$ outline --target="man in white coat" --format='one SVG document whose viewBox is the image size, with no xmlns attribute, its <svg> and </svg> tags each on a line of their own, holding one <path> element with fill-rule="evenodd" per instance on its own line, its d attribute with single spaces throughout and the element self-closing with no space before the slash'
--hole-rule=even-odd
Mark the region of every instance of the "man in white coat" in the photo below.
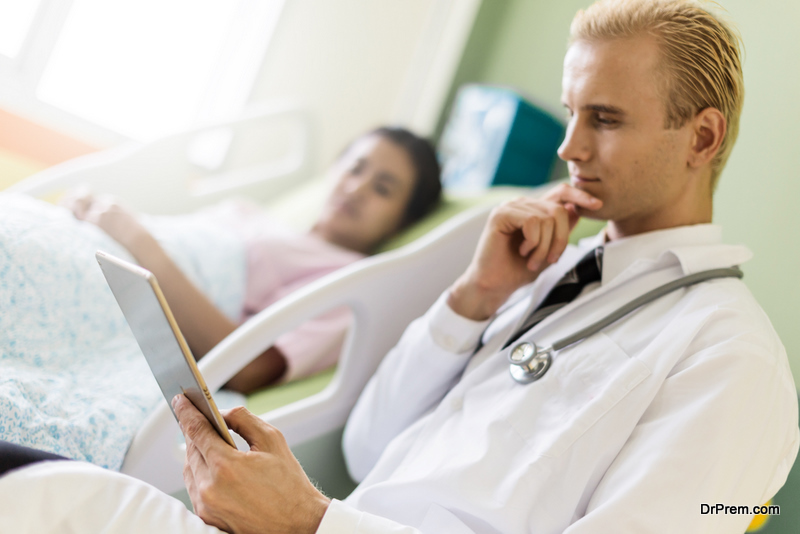
<svg viewBox="0 0 800 534">
<path fill-rule="evenodd" d="M 330 501 L 310 484 L 279 432 L 242 408 L 226 413 L 228 424 L 252 445 L 248 454 L 226 446 L 200 414 L 181 396 L 174 403 L 187 440 L 186 483 L 197 513 L 207 524 L 164 504 L 145 487 L 135 515 L 142 521 L 188 532 L 222 529 L 234 532 L 462 533 L 743 532 L 752 514 L 703 513 L 703 504 L 754 508 L 771 498 L 783 484 L 798 452 L 796 392 L 784 350 L 768 320 L 743 283 L 735 278 L 716 279 L 676 291 L 639 309 L 588 338 L 556 352 L 544 376 L 531 384 L 519 384 L 509 374 L 508 353 L 524 343 L 547 345 L 595 321 L 656 286 L 696 272 L 739 265 L 751 257 L 746 247 L 722 245 L 720 228 L 712 224 L 712 193 L 736 138 L 743 91 L 738 37 L 717 18 L 693 2 L 662 0 L 603 1 L 576 15 L 564 64 L 562 100 L 570 119 L 559 154 L 569 165 L 570 181 L 540 199 L 522 198 L 494 209 L 469 268 L 424 316 L 411 325 L 366 388 L 347 424 L 344 446 L 350 472 L 361 484 L 345 502 Z M 609 220 L 602 234 L 568 247 L 568 236 L 580 216 Z M 53 474 L 35 466 L 10 473 L 18 489 Z M 557 297 L 570 282 L 575 290 L 566 298 Z M 62 462 L 62 470 L 76 470 L 72 462 Z"/>
</svg>

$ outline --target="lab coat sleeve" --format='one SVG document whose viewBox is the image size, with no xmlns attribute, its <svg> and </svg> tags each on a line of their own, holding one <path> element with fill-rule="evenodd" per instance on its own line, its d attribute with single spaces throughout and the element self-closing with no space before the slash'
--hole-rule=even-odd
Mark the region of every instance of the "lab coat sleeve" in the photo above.
<svg viewBox="0 0 800 534">
<path fill-rule="evenodd" d="M 360 511 L 337 500 L 333 500 L 329 506 L 316 534 L 413 534 L 432 533 L 455 534 L 476 534 L 473 530 L 442 507 L 432 505 L 423 519 L 419 528 L 404 525 L 383 517 Z"/>
<path fill-rule="evenodd" d="M 40 462 L 13 471 L 0 478 L 0 532 L 20 534 L 61 534 L 65 532 L 78 532 L 82 533 L 101 532 L 121 534 L 223 534 L 217 528 L 207 525 L 178 500 L 135 478 L 83 462 L 58 460 Z"/>
<path fill-rule="evenodd" d="M 387 444 L 400 433 L 435 407 L 458 379 L 489 321 L 472 321 L 453 312 L 445 302 L 449 293 L 445 292 L 424 316 L 411 323 L 397 344 L 384 359 L 360 397 L 349 418 L 343 438 L 343 448 L 349 471 L 355 480 L 361 481 L 375 464 Z"/>
<path fill-rule="evenodd" d="M 385 518 L 359 511 L 337 500 L 332 500 L 316 534 L 421 534 L 419 530 L 409 526 L 405 526 Z"/>
<path fill-rule="evenodd" d="M 784 483 L 798 451 L 797 398 L 782 346 L 767 346 L 744 335 L 732 336 L 730 329 L 717 332 L 712 327 L 693 342 L 697 351 L 687 350 L 688 356 L 673 368 L 589 499 L 585 515 L 566 530 L 565 534 L 620 532 L 701 532 L 705 533 L 744 532 L 753 516 L 728 513 L 703 513 L 702 504 L 757 507 L 770 499 Z M 709 339 L 723 340 L 712 344 Z"/>
</svg>

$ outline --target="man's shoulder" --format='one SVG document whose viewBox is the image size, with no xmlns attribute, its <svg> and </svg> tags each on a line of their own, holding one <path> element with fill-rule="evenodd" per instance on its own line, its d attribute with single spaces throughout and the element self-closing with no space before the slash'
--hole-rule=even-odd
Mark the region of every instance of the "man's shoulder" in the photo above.
<svg viewBox="0 0 800 534">
<path fill-rule="evenodd" d="M 786 359 L 783 345 L 768 316 L 743 281 L 733 278 L 709 281 L 691 288 L 682 300 L 683 310 L 683 318 L 698 326 L 692 345 L 696 351 L 707 347 L 724 345 L 737 348 L 737 353 L 774 361 L 778 358 Z"/>
</svg>

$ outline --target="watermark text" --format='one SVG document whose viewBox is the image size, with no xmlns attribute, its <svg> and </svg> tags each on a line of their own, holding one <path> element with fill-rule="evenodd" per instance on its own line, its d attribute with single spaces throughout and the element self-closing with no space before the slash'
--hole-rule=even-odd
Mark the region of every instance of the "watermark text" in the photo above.
<svg viewBox="0 0 800 534">
<path fill-rule="evenodd" d="M 701 503 L 700 508 L 701 515 L 757 515 L 780 515 L 780 505 L 767 505 L 749 506 L 743 505 L 735 506 L 718 503 L 713 504 Z"/>
</svg>

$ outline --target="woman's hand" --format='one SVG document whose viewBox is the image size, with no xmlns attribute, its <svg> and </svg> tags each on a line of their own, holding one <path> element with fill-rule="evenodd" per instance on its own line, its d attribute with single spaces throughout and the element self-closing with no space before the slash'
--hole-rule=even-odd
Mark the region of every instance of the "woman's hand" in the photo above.
<svg viewBox="0 0 800 534">
<path fill-rule="evenodd" d="M 85 189 L 78 189 L 66 195 L 60 203 L 69 209 L 77 219 L 93 223 L 124 247 L 135 256 L 152 241 L 152 237 L 136 218 L 135 214 L 122 206 L 112 196 L 95 196 L 89 191 Z"/>
<path fill-rule="evenodd" d="M 251 451 L 245 452 L 235 450 L 222 440 L 203 415 L 181 394 L 173 399 L 173 406 L 186 440 L 187 451 L 184 469 L 184 479 L 196 513 L 207 523 L 229 532 L 240 533 L 315 533 L 330 502 L 309 480 L 278 430 L 242 407 L 221 412 L 228 425 L 248 442 Z"/>
<path fill-rule="evenodd" d="M 524 197 L 505 203 L 494 209 L 483 232 L 473 259 L 466 271 L 451 288 L 448 304 L 458 314 L 476 320 L 488 319 L 516 289 L 535 280 L 543 270 L 558 260 L 568 244 L 569 235 L 579 219 L 575 206 L 591 211 L 602 207 L 602 202 L 583 191 L 566 184 L 556 187 L 541 198 Z"/>
</svg>

